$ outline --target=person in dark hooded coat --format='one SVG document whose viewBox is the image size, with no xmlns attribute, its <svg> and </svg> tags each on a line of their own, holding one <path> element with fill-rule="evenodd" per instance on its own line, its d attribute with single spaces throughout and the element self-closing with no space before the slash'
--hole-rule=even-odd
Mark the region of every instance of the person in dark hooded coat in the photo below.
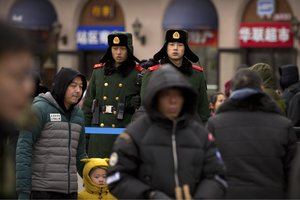
<svg viewBox="0 0 300 200">
<path fill-rule="evenodd" d="M 282 91 L 282 97 L 285 101 L 287 108 L 288 109 L 290 102 L 292 98 L 296 93 L 300 92 L 300 88 L 299 73 L 297 65 L 291 64 L 286 64 L 288 65 L 283 65 L 279 67 L 280 83 L 280 84 Z"/>
<path fill-rule="evenodd" d="M 163 64 L 170 64 L 176 69 L 183 74 L 186 79 L 192 86 L 197 94 L 196 108 L 196 112 L 199 117 L 199 121 L 206 123 L 210 115 L 209 105 L 207 93 L 207 88 L 205 76 L 204 72 L 204 68 L 193 64 L 199 61 L 198 56 L 189 48 L 188 43 L 188 32 L 184 30 L 175 29 L 171 29 L 166 31 L 165 38 L 165 42 L 163 46 L 153 57 L 153 61 L 160 63 L 148 68 L 143 75 L 141 90 L 141 99 L 144 100 L 148 83 L 148 82 L 153 72 L 159 68 Z"/>
<path fill-rule="evenodd" d="M 230 199 L 282 199 L 286 198 L 288 183 L 288 178 L 295 153 L 296 147 L 296 138 L 290 120 L 281 114 L 280 110 L 274 101 L 266 94 L 262 90 L 262 80 L 256 72 L 245 69 L 237 72 L 231 81 L 233 91 L 229 99 L 219 107 L 217 114 L 208 120 L 208 130 L 215 136 L 217 145 L 222 155 L 227 169 L 228 187 L 226 197 Z"/>
<path fill-rule="evenodd" d="M 16 189 L 19 195 L 19 199 L 77 199 L 77 171 L 82 175 L 83 164 L 80 160 L 87 157 L 85 150 L 85 133 L 83 112 L 79 109 L 78 104 L 82 97 L 87 85 L 85 77 L 77 71 L 69 68 L 62 68 L 55 77 L 52 91 L 42 94 L 35 98 L 32 105 L 32 109 L 36 116 L 37 123 L 33 126 L 21 131 L 18 141 L 17 147 L 16 166 Z"/>
<path fill-rule="evenodd" d="M 226 190 L 226 182 L 224 179 L 224 167 L 221 156 L 215 146 L 214 139 L 195 118 L 195 108 L 196 94 L 190 85 L 182 75 L 170 64 L 166 64 L 157 69 L 150 78 L 147 90 L 146 97 L 142 103 L 146 110 L 145 114 L 134 121 L 126 129 L 116 140 L 110 160 L 110 166 L 108 170 L 108 176 L 107 180 L 111 193 L 119 199 L 144 199 L 142 198 L 162 199 L 188 197 L 196 199 L 205 198 L 209 199 L 222 198 Z M 181 188 L 185 191 L 182 195 Z"/>
</svg>

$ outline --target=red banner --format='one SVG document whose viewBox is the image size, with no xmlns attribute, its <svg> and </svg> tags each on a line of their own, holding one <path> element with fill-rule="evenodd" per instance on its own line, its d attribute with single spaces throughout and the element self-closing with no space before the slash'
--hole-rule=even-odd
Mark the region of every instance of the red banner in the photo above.
<svg viewBox="0 0 300 200">
<path fill-rule="evenodd" d="M 188 42 L 190 46 L 212 46 L 217 47 L 218 35 L 216 30 L 190 30 L 189 33 L 189 42 Z"/>
<path fill-rule="evenodd" d="M 293 47 L 293 34 L 291 26 L 291 24 L 287 22 L 278 22 L 274 23 L 242 23 L 240 24 L 239 35 L 240 47 Z"/>
</svg>

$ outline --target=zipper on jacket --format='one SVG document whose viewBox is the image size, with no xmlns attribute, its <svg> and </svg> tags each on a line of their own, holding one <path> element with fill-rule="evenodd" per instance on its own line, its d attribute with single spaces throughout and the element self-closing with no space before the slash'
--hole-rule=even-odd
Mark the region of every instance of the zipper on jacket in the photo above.
<svg viewBox="0 0 300 200">
<path fill-rule="evenodd" d="M 69 152 L 68 157 L 68 194 L 70 194 L 70 168 L 71 152 L 70 148 L 71 144 L 71 127 L 70 120 L 68 121 L 69 133 L 68 148 L 68 154 Z"/>
<path fill-rule="evenodd" d="M 172 137 L 171 135 L 172 143 L 172 149 L 174 165 L 174 171 L 175 185 L 176 187 L 180 187 L 178 172 L 178 159 L 177 150 L 176 135 L 175 136 L 177 125 L 177 121 L 175 120 L 173 120 Z"/>
</svg>

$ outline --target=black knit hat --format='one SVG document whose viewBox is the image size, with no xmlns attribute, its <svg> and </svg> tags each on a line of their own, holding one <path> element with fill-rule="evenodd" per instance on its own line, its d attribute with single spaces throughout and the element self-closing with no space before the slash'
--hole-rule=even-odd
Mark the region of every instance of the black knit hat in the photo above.
<svg viewBox="0 0 300 200">
<path fill-rule="evenodd" d="M 167 57 L 167 46 L 169 42 L 176 42 L 183 43 L 185 47 L 185 52 L 184 56 L 192 62 L 198 62 L 199 60 L 198 56 L 192 52 L 188 45 L 188 32 L 184 30 L 174 29 L 170 29 L 166 31 L 165 38 L 165 43 L 164 45 L 159 52 L 156 53 L 153 57 L 154 60 L 158 61 L 163 58 L 166 57 Z"/>
<path fill-rule="evenodd" d="M 140 62 L 140 60 L 136 58 L 133 54 L 132 35 L 131 33 L 123 32 L 114 32 L 108 35 L 108 43 L 109 47 L 106 52 L 104 56 L 100 59 L 100 63 L 103 63 L 107 61 L 108 60 L 113 59 L 111 53 L 111 47 L 114 46 L 126 46 L 128 51 L 128 53 L 135 61 Z"/>
</svg>

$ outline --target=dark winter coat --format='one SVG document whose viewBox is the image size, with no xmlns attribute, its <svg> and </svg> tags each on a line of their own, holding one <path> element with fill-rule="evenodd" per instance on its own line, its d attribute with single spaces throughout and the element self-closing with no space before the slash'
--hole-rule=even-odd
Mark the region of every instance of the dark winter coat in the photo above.
<svg viewBox="0 0 300 200">
<path fill-rule="evenodd" d="M 268 96 L 262 93 L 258 93 L 247 97 L 242 100 L 236 100 L 230 99 L 221 106 L 218 111 L 216 116 L 212 117 L 208 122 L 208 129 L 216 138 L 217 144 L 226 165 L 228 182 L 229 187 L 227 193 L 227 198 L 232 199 L 261 199 L 265 198 L 270 199 L 277 198 L 281 199 L 286 197 L 286 192 L 291 163 L 295 153 L 296 145 L 296 138 L 290 120 L 280 114 L 277 106 Z"/>
<path fill-rule="evenodd" d="M 75 104 L 68 111 L 62 104 L 68 86 L 74 78 L 78 76 L 82 77 L 83 87 L 83 92 L 86 87 L 85 77 L 75 70 L 63 68 L 56 76 L 54 83 L 53 91 L 41 94 L 33 100 L 32 110 L 35 112 L 38 119 L 37 124 L 25 130 L 22 130 L 19 137 L 17 146 L 16 167 L 17 185 L 16 189 L 19 194 L 19 198 L 29 198 L 30 191 L 45 191 L 62 193 L 67 194 L 77 192 L 77 172 L 82 173 L 83 164 L 79 159 L 86 158 L 85 147 L 84 114 Z"/>
<path fill-rule="evenodd" d="M 186 79 L 192 86 L 197 93 L 197 100 L 195 101 L 196 107 L 196 112 L 199 116 L 200 117 L 202 122 L 206 123 L 210 115 L 208 99 L 207 92 L 207 88 L 205 76 L 203 68 L 192 64 L 190 61 L 184 58 L 183 62 L 181 67 L 176 67 L 169 59 L 165 58 L 163 59 L 162 59 L 160 64 L 164 64 L 168 63 L 172 64 L 172 66 L 182 73 Z M 146 91 L 148 83 L 148 82 L 153 72 L 158 69 L 160 65 L 156 65 L 147 69 L 143 76 L 141 90 L 141 96 L 142 102 L 145 98 Z"/>
<path fill-rule="evenodd" d="M 299 92 L 291 99 L 290 104 L 287 111 L 287 117 L 292 120 L 292 125 L 296 127 L 300 127 L 300 92 Z"/>
<path fill-rule="evenodd" d="M 114 146 L 107 178 L 112 194 L 121 199 L 124 198 L 137 199 L 146 198 L 146 194 L 151 190 L 158 190 L 173 198 L 175 197 L 175 174 L 178 174 L 180 186 L 188 185 L 193 198 L 220 198 L 224 196 L 226 182 L 222 178 L 224 175 L 224 166 L 218 153 L 213 140 L 199 123 L 194 119 L 196 95 L 189 84 L 182 75 L 170 66 L 163 66 L 153 73 L 148 86 L 145 103 L 144 103 L 147 113 L 139 118 L 127 127 L 124 133 L 120 135 L 116 141 Z M 173 121 L 166 118 L 159 113 L 156 107 L 156 101 L 158 93 L 165 88 L 180 88 L 183 92 L 185 100 L 183 111 L 178 119 Z"/>
</svg>

